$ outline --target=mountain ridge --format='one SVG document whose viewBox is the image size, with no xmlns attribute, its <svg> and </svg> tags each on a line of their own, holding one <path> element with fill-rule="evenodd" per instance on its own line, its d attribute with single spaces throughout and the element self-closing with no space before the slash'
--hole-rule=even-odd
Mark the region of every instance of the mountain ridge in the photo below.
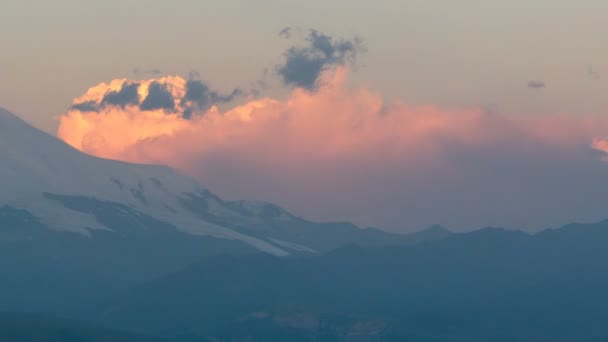
<svg viewBox="0 0 608 342">
<path fill-rule="evenodd" d="M 192 178 L 182 175 L 166 166 L 142 165 L 104 159 L 84 154 L 56 138 L 31 126 L 15 115 L 3 110 L 0 114 L 0 267 L 5 279 L 0 285 L 0 310 L 28 309 L 33 311 L 52 312 L 65 302 L 78 306 L 107 299 L 116 292 L 175 271 L 206 257 L 226 253 L 236 255 L 263 252 L 279 257 L 309 256 L 323 253 L 348 243 L 379 245 L 420 243 L 414 236 L 393 234 L 377 230 L 361 229 L 353 224 L 312 222 L 292 214 L 275 204 L 249 201 L 225 201 Z"/>
<path fill-rule="evenodd" d="M 222 257 L 204 260 L 180 271 L 135 288 L 100 306 L 95 319 L 117 328 L 128 328 L 165 337 L 176 337 L 175 332 L 190 332 L 205 340 L 222 339 L 263 341 L 276 334 L 290 334 L 286 339 L 319 340 L 324 336 L 330 340 L 358 341 L 357 337 L 367 341 L 405 340 L 422 341 L 602 341 L 608 337 L 605 288 L 608 284 L 608 249 L 608 223 L 599 222 L 582 229 L 573 229 L 567 225 L 545 234 L 531 234 L 494 228 L 484 229 L 464 234 L 455 234 L 442 240 L 410 246 L 345 246 L 323 255 L 302 259 L 277 258 L 269 255 Z"/>
<path fill-rule="evenodd" d="M 128 208 L 133 214 L 144 214 L 174 226 L 180 232 L 193 235 L 202 235 L 242 241 L 262 251 L 281 256 L 307 251 L 316 252 L 319 248 L 326 250 L 337 246 L 343 238 L 349 243 L 352 235 L 356 242 L 364 243 L 369 237 L 371 242 L 398 243 L 409 238 L 379 230 L 375 231 L 365 230 L 348 223 L 314 223 L 292 214 L 275 204 L 257 201 L 225 201 L 192 178 L 180 174 L 167 166 L 129 163 L 99 158 L 82 153 L 60 140 L 31 126 L 17 116 L 0 108 L 0 156 L 4 161 L 0 171 L 0 184 L 5 190 L 0 196 L 0 205 L 27 210 L 52 229 L 90 235 L 92 230 L 115 230 L 120 228 L 101 223 L 91 208 L 75 205 L 78 200 L 98 206 L 112 206 L 120 214 Z M 307 231 L 311 229 L 322 235 L 325 229 L 330 235 L 335 230 L 332 243 L 321 243 Z"/>
</svg>

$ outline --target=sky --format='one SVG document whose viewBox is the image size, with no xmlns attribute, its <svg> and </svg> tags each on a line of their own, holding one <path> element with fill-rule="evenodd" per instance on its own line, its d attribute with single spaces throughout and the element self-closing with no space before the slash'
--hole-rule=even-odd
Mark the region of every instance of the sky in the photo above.
<svg viewBox="0 0 608 342">
<path fill-rule="evenodd" d="M 93 155 L 136 162 L 168 164 L 198 179 L 223 197 L 269 200 L 284 206 L 297 214 L 317 220 L 344 220 L 395 231 L 412 231 L 437 223 L 456 230 L 476 229 L 488 225 L 537 230 L 576 221 L 590 221 L 608 218 L 606 195 L 607 107 L 608 47 L 605 43 L 607 2 L 598 0 L 456 1 L 287 1 L 283 0 L 206 2 L 190 0 L 166 1 L 123 0 L 89 1 L 63 0 L 50 1 L 4 0 L 0 6 L 0 104 L 38 127 Z"/>
</svg>

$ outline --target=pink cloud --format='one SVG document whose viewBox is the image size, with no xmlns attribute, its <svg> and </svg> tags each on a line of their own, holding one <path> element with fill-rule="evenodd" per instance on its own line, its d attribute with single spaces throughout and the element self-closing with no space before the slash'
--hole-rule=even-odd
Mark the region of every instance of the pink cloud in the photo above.
<svg viewBox="0 0 608 342">
<path fill-rule="evenodd" d="M 529 118 L 492 114 L 477 108 L 454 110 L 428 106 L 412 107 L 403 102 L 385 103 L 379 95 L 363 87 L 350 88 L 345 85 L 347 69 L 339 68 L 324 74 L 321 88 L 314 92 L 296 88 L 285 100 L 265 98 L 251 100 L 224 112 L 215 107 L 186 119 L 181 115 L 185 81 L 177 76 L 156 81 L 167 84 L 175 99 L 175 110 L 142 111 L 138 106 L 106 107 L 94 112 L 69 111 L 61 116 L 58 136 L 76 148 L 93 155 L 135 162 L 168 164 L 199 179 L 213 190 L 229 198 L 263 199 L 281 204 L 303 216 L 319 219 L 342 219 L 399 230 L 415 229 L 438 222 L 459 229 L 471 229 L 486 225 L 501 225 L 538 228 L 576 220 L 590 220 L 608 217 L 608 206 L 576 204 L 572 200 L 587 190 L 603 186 L 607 170 L 592 150 L 608 152 L 606 141 L 594 138 L 604 135 L 608 128 L 607 120 L 559 115 L 547 115 Z M 107 91 L 119 87 L 122 80 L 95 86 L 74 102 L 99 101 Z M 569 206 L 573 209 L 568 216 L 559 211 Z M 139 90 L 143 99 L 148 88 L 142 86 Z M 594 194 L 589 200 L 598 200 L 601 196 Z M 567 199 L 556 200 L 560 193 Z"/>
</svg>

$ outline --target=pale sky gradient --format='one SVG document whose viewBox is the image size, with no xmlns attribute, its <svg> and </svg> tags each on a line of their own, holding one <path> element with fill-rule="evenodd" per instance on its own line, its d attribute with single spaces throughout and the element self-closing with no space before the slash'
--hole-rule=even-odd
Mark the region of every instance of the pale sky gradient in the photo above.
<svg viewBox="0 0 608 342">
<path fill-rule="evenodd" d="M 244 86 L 261 77 L 262 70 L 278 63 L 282 52 L 289 43 L 277 37 L 277 32 L 287 26 L 314 28 L 336 36 L 351 37 L 356 34 L 365 40 L 368 51 L 360 60 L 360 67 L 353 77 L 355 81 L 383 94 L 387 99 L 398 98 L 413 104 L 431 103 L 445 107 L 486 106 L 499 111 L 526 115 L 545 112 L 600 114 L 608 107 L 608 46 L 606 42 L 608 2 L 601 0 L 524 0 L 502 1 L 462 0 L 458 1 L 402 0 L 355 1 L 351 0 L 309 1 L 267 0 L 198 1 L 116 0 L 94 1 L 70 0 L 3 0 L 0 5 L 0 79 L 0 105 L 20 114 L 39 127 L 54 133 L 57 123 L 52 119 L 67 108 L 73 98 L 92 85 L 120 77 L 132 77 L 132 68 L 163 70 L 163 74 L 187 75 L 190 70 L 197 70 L 208 83 L 221 90 Z M 543 80 L 546 89 L 533 90 L 526 88 L 529 80 Z M 587 75 L 589 66 L 603 77 L 597 80 Z"/>
<path fill-rule="evenodd" d="M 88 153 L 130 161 L 167 164 L 191 175 L 224 197 L 269 200 L 310 219 L 343 220 L 399 231 L 414 230 L 436 222 L 461 231 L 491 225 L 535 230 L 576 221 L 608 219 L 608 43 L 607 0 L 464 0 L 452 1 L 416 0 L 200 1 L 114 0 L 94 1 L 72 0 L 2 0 L 0 8 L 0 104 L 53 135 L 59 131 L 60 138 Z M 287 27 L 317 30 L 338 39 L 362 38 L 366 48 L 352 73 L 343 68 L 327 70 L 328 87 L 309 92 L 287 88 L 273 72 L 265 76 L 270 87 L 261 92 L 265 99 L 242 96 L 234 103 L 184 119 L 180 101 L 170 110 L 145 110 L 139 104 L 102 106 L 110 87 L 99 82 L 113 82 L 120 89 L 124 79 L 148 79 L 147 85 L 135 86 L 140 94 L 150 94 L 151 79 L 174 74 L 160 83 L 171 84 L 172 100 L 180 100 L 188 74 L 193 71 L 218 94 L 229 94 L 234 87 L 245 89 L 284 62 L 282 54 L 296 42 L 280 38 L 278 32 Z M 93 100 L 98 112 L 68 108 L 76 98 Z M 133 75 L 133 69 L 163 71 L 158 75 Z"/>
</svg>

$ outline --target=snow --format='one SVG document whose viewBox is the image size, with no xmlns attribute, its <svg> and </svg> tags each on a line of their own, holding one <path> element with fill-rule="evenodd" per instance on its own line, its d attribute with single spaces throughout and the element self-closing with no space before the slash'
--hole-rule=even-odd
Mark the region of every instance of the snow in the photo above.
<svg viewBox="0 0 608 342">
<path fill-rule="evenodd" d="M 274 208 L 280 211 L 280 214 L 272 219 L 276 220 L 285 221 L 293 220 L 295 217 L 284 210 L 271 203 L 262 201 L 241 200 L 232 202 L 235 205 L 244 210 L 252 215 L 257 216 L 261 216 L 264 210 L 269 207 Z"/>
<path fill-rule="evenodd" d="M 93 216 L 67 209 L 57 202 L 44 197 L 42 193 L 47 193 L 94 198 L 99 200 L 120 203 L 152 217 L 170 223 L 182 232 L 198 235 L 208 235 L 221 238 L 241 240 L 263 251 L 277 255 L 288 255 L 286 251 L 265 241 L 236 232 L 228 228 L 202 220 L 189 211 L 181 207 L 179 199 L 184 197 L 186 193 L 197 193 L 207 190 L 193 179 L 182 175 L 165 166 L 133 164 L 98 158 L 82 153 L 56 138 L 29 125 L 16 116 L 0 108 L 0 206 L 7 205 L 29 211 L 52 229 L 68 231 L 88 235 L 90 229 L 109 229 L 99 223 Z M 222 204 L 217 202 L 214 211 L 223 211 Z M 227 208 L 226 215 L 231 211 Z"/>
<path fill-rule="evenodd" d="M 295 251 L 313 253 L 318 254 L 319 252 L 311 248 L 301 245 L 294 243 L 281 240 L 273 238 L 270 238 L 270 240 L 279 246 Z"/>
</svg>

